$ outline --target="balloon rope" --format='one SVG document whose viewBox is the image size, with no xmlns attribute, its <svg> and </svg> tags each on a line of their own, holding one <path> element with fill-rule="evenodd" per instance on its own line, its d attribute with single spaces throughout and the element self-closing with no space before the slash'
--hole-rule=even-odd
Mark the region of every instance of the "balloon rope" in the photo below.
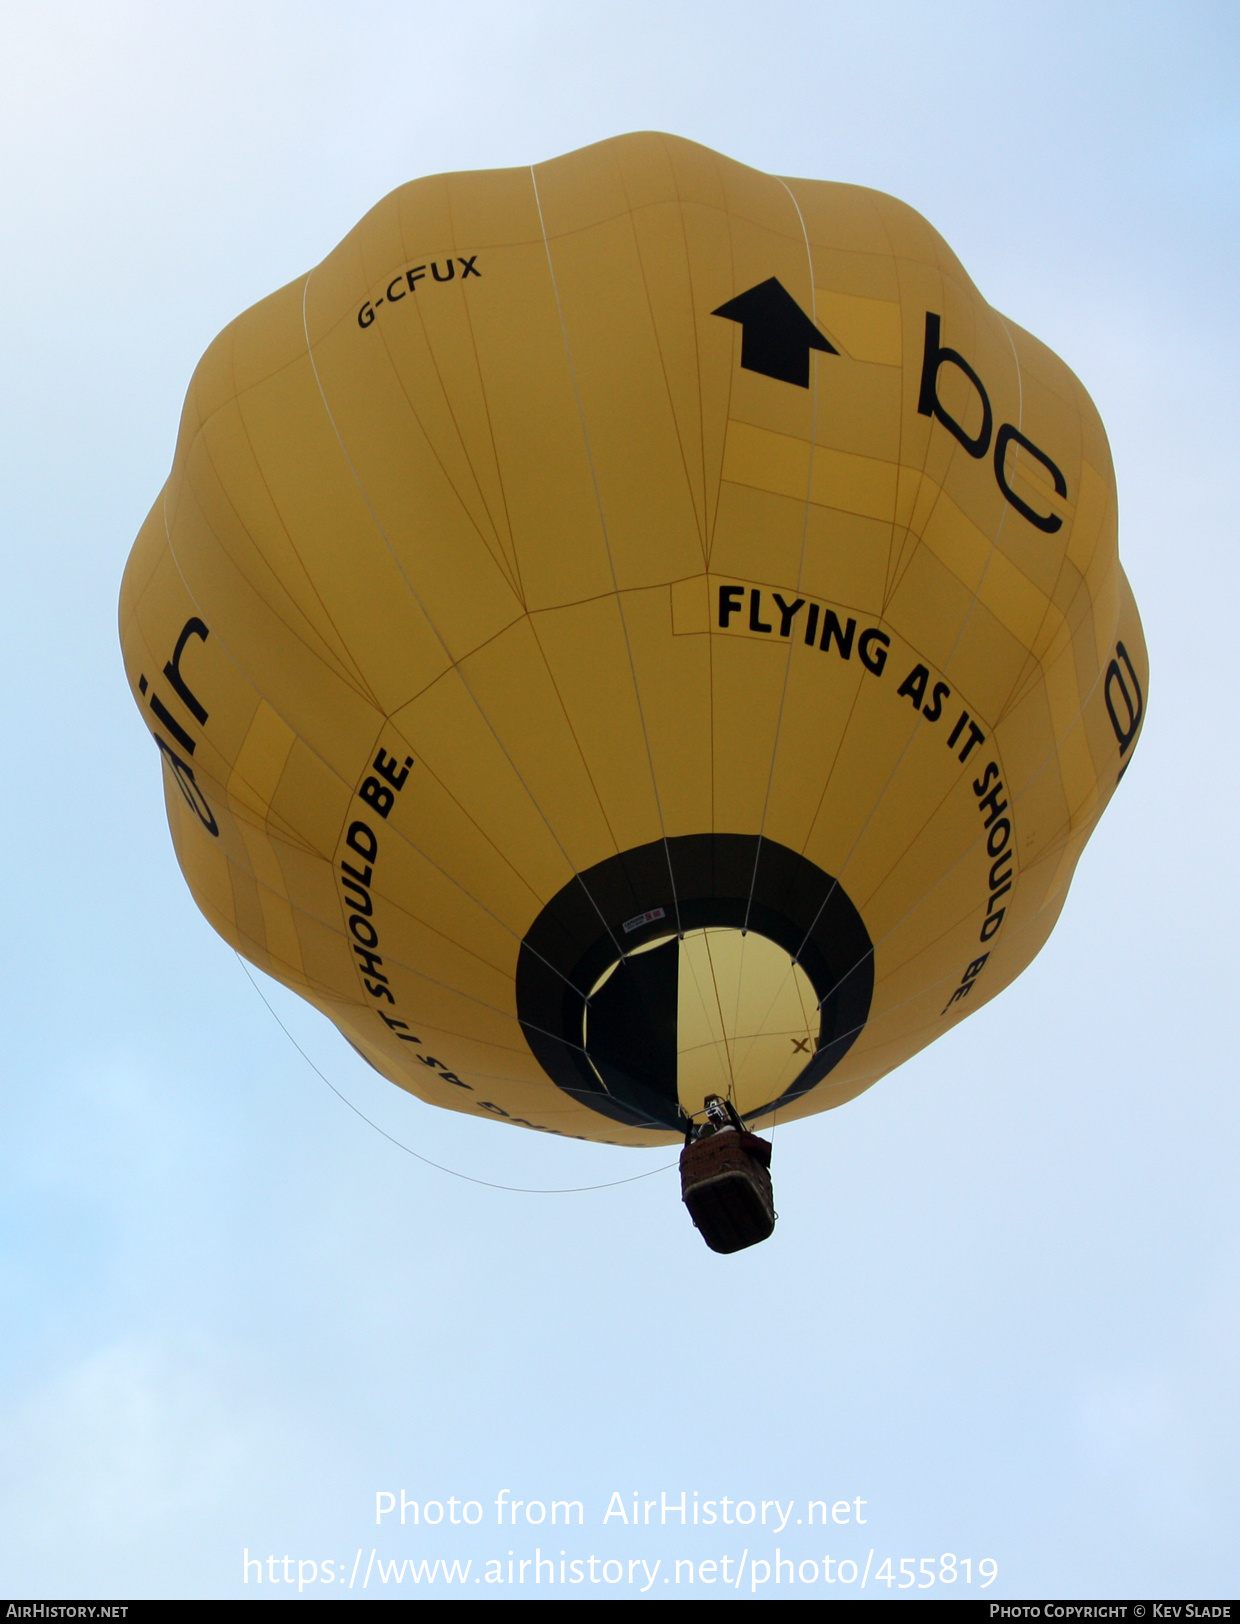
<svg viewBox="0 0 1240 1624">
<path fill-rule="evenodd" d="M 674 1162 L 638 1175 L 593 1186 L 543 1189 L 508 1186 L 479 1179 L 446 1167 L 414 1151 L 376 1124 L 335 1087 L 300 1045 L 281 1019 L 254 978 L 244 958 L 237 952 L 238 962 L 255 991 L 289 1041 L 319 1078 L 351 1111 L 396 1147 L 428 1166 L 469 1183 L 510 1193 L 535 1194 L 574 1194 L 606 1189 L 641 1180 L 669 1170 L 679 1164 Z"/>
</svg>

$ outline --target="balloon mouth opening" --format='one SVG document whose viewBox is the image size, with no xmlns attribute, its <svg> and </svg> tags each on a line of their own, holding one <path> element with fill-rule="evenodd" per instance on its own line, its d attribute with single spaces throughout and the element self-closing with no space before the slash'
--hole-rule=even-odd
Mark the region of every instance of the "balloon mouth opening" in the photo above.
<svg viewBox="0 0 1240 1624">
<path fill-rule="evenodd" d="M 764 1118 L 808 1092 L 838 1064 L 866 1024 L 873 990 L 873 950 L 865 925 L 842 886 L 810 861 L 773 841 L 744 835 L 695 835 L 654 842 L 616 855 L 575 876 L 543 909 L 523 940 L 517 971 L 518 1015 L 531 1050 L 555 1085 L 588 1107 L 629 1126 L 680 1132 L 687 1114 L 700 1109 L 707 1094 L 722 1094 L 751 1122 Z"/>
<path fill-rule="evenodd" d="M 816 1053 L 821 1035 L 820 1001 L 808 976 L 791 954 L 759 931 L 716 926 L 659 935 L 616 957 L 590 989 L 583 1006 L 582 1046 L 594 1073 L 605 1088 L 614 1072 L 628 1072 L 635 1062 L 659 1082 L 668 1098 L 674 1090 L 682 1113 L 700 1113 L 708 1096 L 727 1098 L 742 1115 L 754 1111 L 792 1085 Z"/>
</svg>

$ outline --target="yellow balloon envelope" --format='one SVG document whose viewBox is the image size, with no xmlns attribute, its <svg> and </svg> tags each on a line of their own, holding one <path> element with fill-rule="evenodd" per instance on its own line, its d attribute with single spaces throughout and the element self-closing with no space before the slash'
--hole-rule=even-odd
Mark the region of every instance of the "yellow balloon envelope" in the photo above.
<svg viewBox="0 0 1240 1624">
<path fill-rule="evenodd" d="M 228 943 L 323 1011 L 382 1074 L 428 1102 L 548 1132 L 625 1144 L 666 1143 L 714 1093 L 759 1127 L 844 1103 L 1000 991 L 1033 959 L 1054 924 L 1083 846 L 1130 759 L 1144 716 L 1148 664 L 1137 612 L 1117 554 L 1115 485 L 1105 434 L 1087 393 L 1058 357 L 987 305 L 942 239 L 908 206 L 865 188 L 764 175 L 687 141 L 646 133 L 618 138 L 534 167 L 423 178 L 386 197 L 319 267 L 241 315 L 209 348 L 191 383 L 171 474 L 133 548 L 120 598 L 123 650 L 133 693 L 159 748 L 176 854 L 200 908 Z"/>
</svg>

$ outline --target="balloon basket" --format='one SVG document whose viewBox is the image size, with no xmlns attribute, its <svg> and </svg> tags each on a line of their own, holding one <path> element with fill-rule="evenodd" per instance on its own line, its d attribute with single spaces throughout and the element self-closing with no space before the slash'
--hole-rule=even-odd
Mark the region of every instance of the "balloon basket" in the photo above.
<svg viewBox="0 0 1240 1624">
<path fill-rule="evenodd" d="M 709 1249 L 727 1255 L 766 1240 L 773 1231 L 776 1218 L 769 1167 L 771 1148 L 768 1142 L 748 1132 L 725 1128 L 686 1144 L 680 1158 L 682 1199 Z"/>
</svg>

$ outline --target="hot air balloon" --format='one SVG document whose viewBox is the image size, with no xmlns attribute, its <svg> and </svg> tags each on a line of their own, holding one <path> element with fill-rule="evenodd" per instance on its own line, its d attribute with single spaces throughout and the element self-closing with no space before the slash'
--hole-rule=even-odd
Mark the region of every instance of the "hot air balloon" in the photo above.
<svg viewBox="0 0 1240 1624">
<path fill-rule="evenodd" d="M 121 588 L 120 629 L 130 687 L 159 751 L 175 853 L 201 911 L 236 951 L 317 1006 L 382 1075 L 431 1104 L 542 1132 L 639 1147 L 674 1142 L 713 1100 L 713 1127 L 742 1135 L 845 1103 L 995 995 L 1028 965 L 1053 928 L 1081 851 L 1131 758 L 1146 708 L 1147 658 L 1133 596 L 1118 560 L 1115 482 L 1104 429 L 1085 389 L 1057 356 L 986 303 L 941 237 L 909 206 L 860 186 L 768 176 L 683 139 L 638 133 L 529 167 L 414 180 L 382 200 L 318 267 L 239 316 L 212 344 L 193 375 L 170 475 L 136 541 Z"/>
</svg>

